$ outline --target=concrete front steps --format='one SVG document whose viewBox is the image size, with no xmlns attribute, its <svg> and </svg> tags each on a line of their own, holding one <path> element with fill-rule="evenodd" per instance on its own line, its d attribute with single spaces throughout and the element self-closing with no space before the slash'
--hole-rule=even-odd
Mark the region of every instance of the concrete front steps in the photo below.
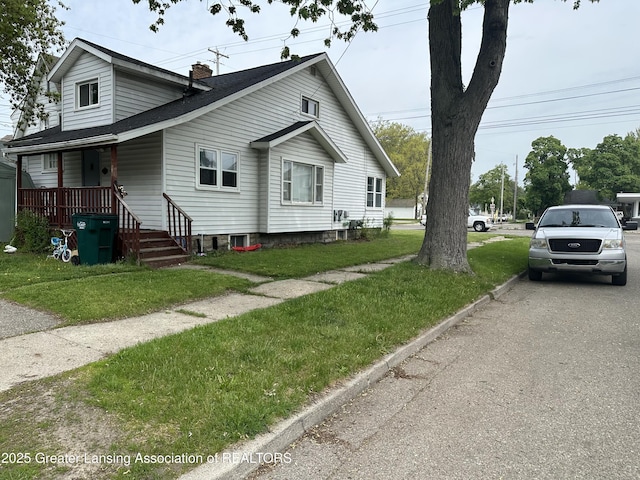
<svg viewBox="0 0 640 480">
<path fill-rule="evenodd" d="M 167 231 L 145 230 L 140 232 L 140 258 L 142 263 L 154 268 L 176 265 L 187 262 L 189 257 L 175 240 L 171 237 Z"/>
</svg>

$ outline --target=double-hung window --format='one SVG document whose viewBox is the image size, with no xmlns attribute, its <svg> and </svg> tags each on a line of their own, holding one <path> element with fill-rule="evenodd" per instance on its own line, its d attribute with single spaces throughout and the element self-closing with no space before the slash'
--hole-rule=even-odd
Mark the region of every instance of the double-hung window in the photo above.
<svg viewBox="0 0 640 480">
<path fill-rule="evenodd" d="M 238 187 L 238 161 L 239 157 L 237 153 L 212 148 L 203 146 L 197 146 L 197 156 L 198 180 L 197 184 L 199 188 L 210 189 L 217 188 L 236 190 Z"/>
<path fill-rule="evenodd" d="M 42 155 L 43 163 L 43 172 L 53 172 L 57 171 L 58 164 L 57 161 L 57 154 L 53 153 L 47 153 Z"/>
<path fill-rule="evenodd" d="M 376 177 L 367 177 L 367 207 L 382 208 L 382 184 L 383 186 L 382 178 Z"/>
<path fill-rule="evenodd" d="M 77 88 L 76 92 L 77 98 L 77 107 L 80 108 L 91 106 L 99 104 L 99 88 L 98 79 L 94 79 L 87 82 L 77 84 Z"/>
<path fill-rule="evenodd" d="M 283 203 L 309 204 L 321 204 L 323 200 L 324 172 L 324 168 L 320 166 L 295 162 L 287 160 L 283 160 L 282 167 L 282 199 Z"/>
</svg>

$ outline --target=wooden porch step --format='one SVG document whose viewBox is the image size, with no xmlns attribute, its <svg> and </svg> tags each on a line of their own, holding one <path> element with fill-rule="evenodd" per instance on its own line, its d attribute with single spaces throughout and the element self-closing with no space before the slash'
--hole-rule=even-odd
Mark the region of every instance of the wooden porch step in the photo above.
<svg viewBox="0 0 640 480">
<path fill-rule="evenodd" d="M 152 268 L 157 268 L 171 266 L 186 263 L 189 259 L 188 255 L 183 254 L 181 255 L 173 255 L 157 257 L 147 258 L 141 258 L 141 262 L 148 266 Z"/>
<path fill-rule="evenodd" d="M 190 257 L 176 242 L 166 231 L 141 231 L 140 242 L 140 256 L 141 262 L 153 268 L 175 265 L 187 262 Z"/>
</svg>

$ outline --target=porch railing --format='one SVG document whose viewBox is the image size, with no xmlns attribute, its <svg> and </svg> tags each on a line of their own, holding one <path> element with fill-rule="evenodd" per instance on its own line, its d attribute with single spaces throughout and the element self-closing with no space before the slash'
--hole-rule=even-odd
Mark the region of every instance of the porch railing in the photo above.
<svg viewBox="0 0 640 480">
<path fill-rule="evenodd" d="M 120 242 L 119 249 L 123 256 L 131 255 L 135 256 L 136 262 L 140 263 L 141 254 L 140 249 L 140 231 L 141 221 L 131 210 L 121 196 L 116 186 L 114 185 L 113 197 L 114 199 L 115 214 L 117 214 L 119 223 L 118 238 Z"/>
<path fill-rule="evenodd" d="M 52 188 L 19 189 L 18 194 L 18 210 L 27 209 L 47 219 L 52 227 L 63 228 L 72 227 L 72 214 L 89 212 L 96 213 L 111 213 L 112 209 L 111 202 L 111 192 L 110 187 L 56 187 Z"/>
<path fill-rule="evenodd" d="M 192 233 L 192 218 L 183 210 L 165 193 L 163 193 L 163 197 L 167 200 L 167 212 L 169 233 L 185 252 L 186 253 L 190 253 L 191 249 Z"/>
</svg>

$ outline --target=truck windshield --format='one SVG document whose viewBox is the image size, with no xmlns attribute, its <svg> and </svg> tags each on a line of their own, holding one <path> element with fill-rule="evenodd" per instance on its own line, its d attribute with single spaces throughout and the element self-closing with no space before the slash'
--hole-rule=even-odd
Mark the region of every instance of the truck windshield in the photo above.
<svg viewBox="0 0 640 480">
<path fill-rule="evenodd" d="M 619 224 L 613 212 L 605 209 L 573 208 L 566 209 L 556 209 L 547 211 L 540 220 L 539 227 L 593 227 L 618 228 Z"/>
</svg>

